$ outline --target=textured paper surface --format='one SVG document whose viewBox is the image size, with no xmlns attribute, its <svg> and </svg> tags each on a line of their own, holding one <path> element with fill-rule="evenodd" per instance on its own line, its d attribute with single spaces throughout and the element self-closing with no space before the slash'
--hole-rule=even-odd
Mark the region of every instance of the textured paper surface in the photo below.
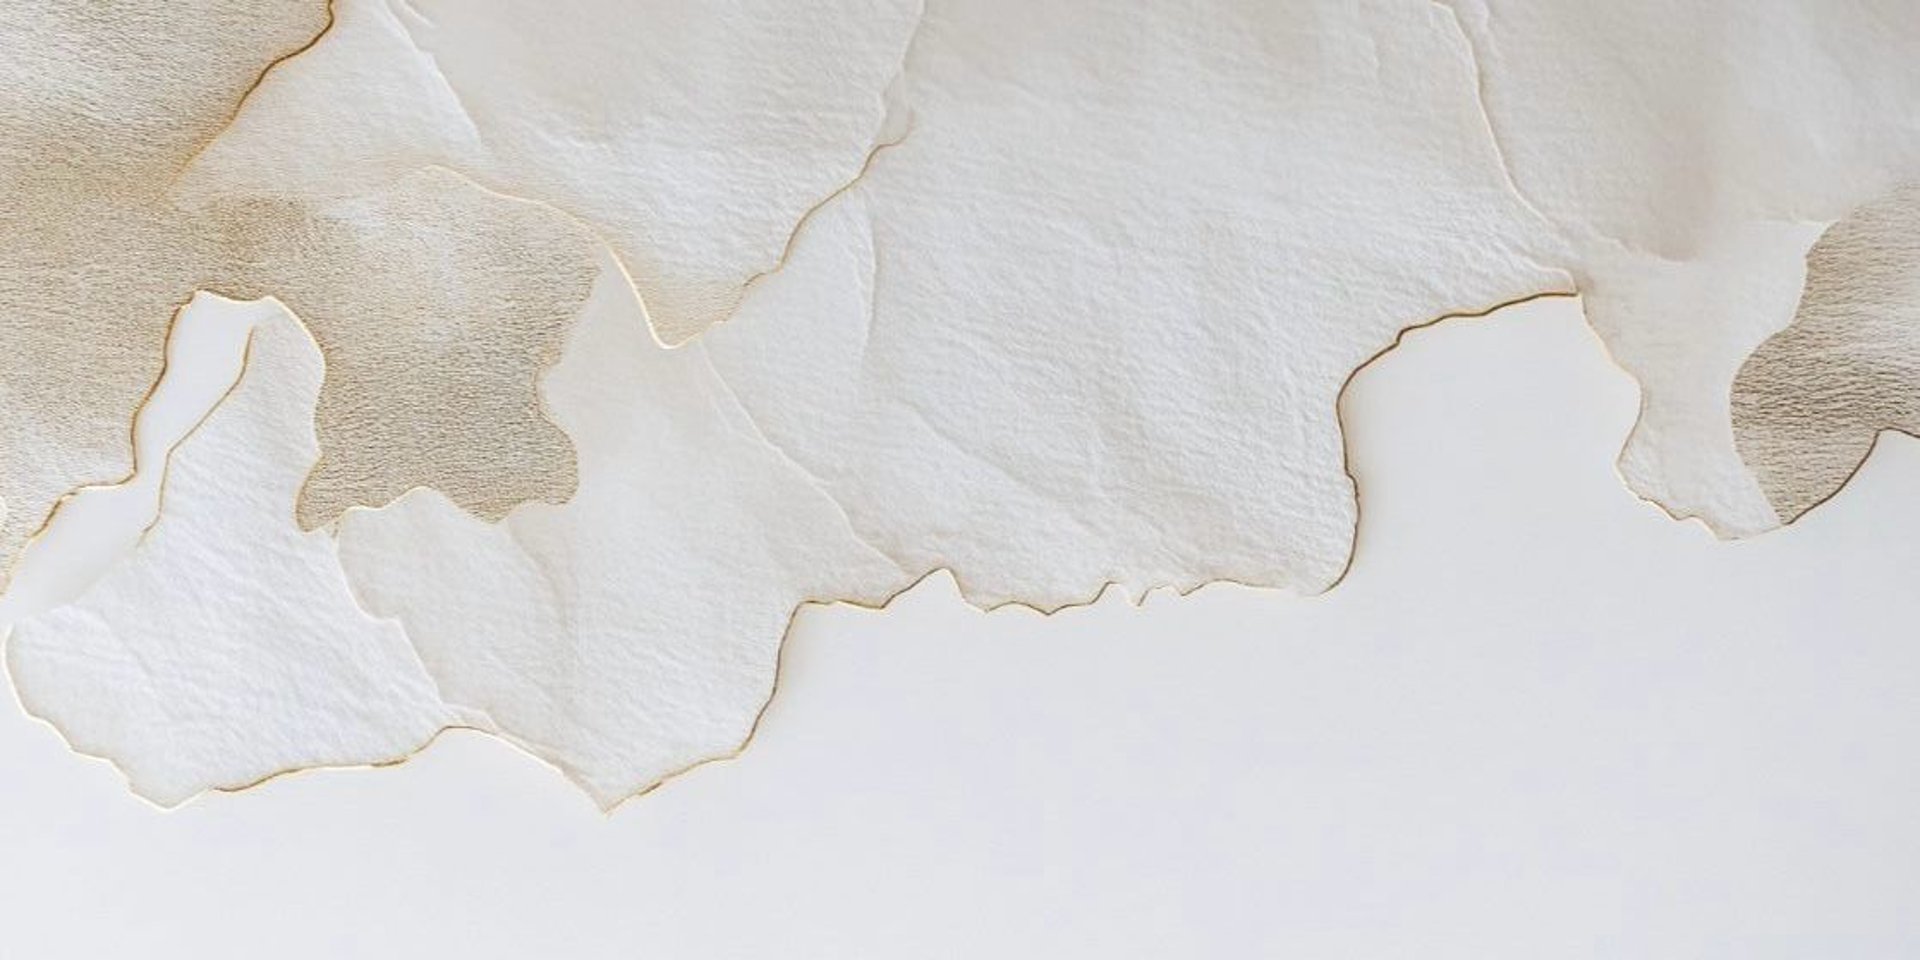
<svg viewBox="0 0 1920 960">
<path fill-rule="evenodd" d="M 1740 450 L 1781 517 L 1790 521 L 1836 493 L 1861 465 L 1882 429 L 1920 435 L 1920 184 L 1907 184 L 1853 211 L 1824 234 L 1808 255 L 1805 291 L 1791 326 L 1767 341 L 1744 364 L 1733 392 L 1734 427 Z"/>
<path fill-rule="evenodd" d="M 594 272 L 585 232 L 568 218 L 538 204 L 493 194 L 444 169 L 422 169 L 342 194 L 307 196 L 181 181 L 265 70 L 312 43 L 329 21 L 324 4 L 198 0 L 188 3 L 29 4 L 10 12 L 0 40 L 8 107 L 0 115 L 0 183 L 14 200 L 0 209 L 0 323 L 8 348 L 0 354 L 0 498 L 10 504 L 0 532 L 0 556 L 10 561 L 59 496 L 79 485 L 120 480 L 130 471 L 129 422 L 158 371 L 168 318 L 199 289 L 245 299 L 274 295 L 301 314 L 330 358 L 319 419 L 323 458 L 303 496 L 302 521 L 317 526 L 351 505 L 382 503 L 418 483 L 441 486 L 477 512 L 496 517 L 520 499 L 565 499 L 574 479 L 568 441 L 536 411 L 536 372 L 552 359 Z"/>
<path fill-rule="evenodd" d="M 1542 262 L 1554 253 L 1506 185 L 1471 95 L 1471 64 L 1438 9 L 1416 5 L 1330 6 L 1310 29 L 1288 13 L 1217 2 L 1203 11 L 1158 6 L 1118 20 L 1098 4 L 1051 4 L 1040 17 L 1013 3 L 941 4 L 919 32 L 900 95 L 912 132 L 801 233 L 790 268 L 751 298 L 738 323 L 709 335 L 717 365 L 771 440 L 821 481 L 867 540 L 917 572 L 948 565 L 976 602 L 1019 600 L 1047 608 L 1086 599 L 1110 580 L 1133 592 L 1229 579 L 1319 592 L 1345 569 L 1356 515 L 1335 410 L 1342 383 L 1404 327 L 1569 285 Z M 1387 197 L 1386 186 L 1416 175 L 1430 189 Z"/>
<path fill-rule="evenodd" d="M 131 471 L 130 420 L 160 368 L 168 319 L 195 292 L 188 266 L 194 244 L 175 225 L 161 190 L 189 158 L 219 131 L 254 78 L 274 59 L 297 51 L 325 26 L 325 8 L 319 3 L 196 2 L 166 7 L 124 3 L 77 5 L 48 0 L 14 5 L 0 34 L 0 185 L 10 200 L 0 206 L 0 408 L 0 497 L 8 506 L 0 525 L 0 556 L 9 562 L 61 495 L 82 484 L 117 482 Z"/>
<path fill-rule="evenodd" d="M 909 583 L 903 570 L 855 536 L 840 508 L 761 436 L 695 344 L 670 353 L 651 340 L 618 272 L 605 273 L 564 359 L 548 378 L 547 403 L 582 451 L 580 492 L 565 506 L 529 504 L 491 526 L 463 513 L 434 491 L 416 491 L 384 511 L 352 513 L 341 525 L 341 556 L 367 609 L 400 619 L 446 698 L 474 725 L 498 731 L 561 768 L 606 806 L 696 763 L 730 753 L 743 744 L 772 689 L 780 639 L 796 606 L 806 600 L 833 596 L 876 604 Z"/>
<path fill-rule="evenodd" d="M 213 186 L 325 193 L 430 162 L 452 165 L 493 189 L 554 205 L 590 223 L 616 247 L 661 339 L 678 344 L 731 313 L 751 279 L 776 267 L 789 237 L 806 212 L 855 177 L 883 137 L 887 90 L 900 69 L 919 8 L 909 0 L 836 0 L 799 4 L 777 0 L 724 0 L 720 2 L 565 0 L 532 9 L 512 0 L 338 0 L 339 27 L 309 53 L 268 78 L 229 137 L 205 157 Z"/>
<path fill-rule="evenodd" d="M 1805 253 L 1823 226 L 1920 170 L 1920 72 L 1910 67 L 1920 53 L 1920 20 L 1904 2 L 1776 0 L 1736 4 L 1635 0 L 1623 3 L 1450 0 L 1478 58 L 1484 105 L 1517 188 L 1567 239 L 1588 317 L 1614 356 L 1642 385 L 1643 411 L 1619 463 L 1629 484 L 1676 515 L 1697 517 L 1722 535 L 1751 535 L 1781 522 L 1734 449 L 1727 397 L 1743 358 L 1793 316 Z"/>
<path fill-rule="evenodd" d="M 177 803 L 205 789 L 239 787 L 292 768 L 398 759 L 420 746 L 450 717 L 398 624 L 369 616 L 354 604 L 328 535 L 298 530 L 289 510 L 318 448 L 310 422 L 323 375 L 320 351 L 293 318 L 280 311 L 253 333 L 246 370 L 232 394 L 170 457 L 160 517 L 138 549 L 75 602 L 19 623 L 8 640 L 7 663 L 27 710 L 54 723 L 77 751 L 114 760 L 137 792 L 159 803 Z"/>
<path fill-rule="evenodd" d="M 1834 491 L 1880 428 L 1914 429 L 1910 187 L 1920 172 L 1920 19 L 1884 3 L 1627 4 L 1451 2 L 1097 4 L 1091 0 L 860 3 L 564 4 L 534 15 L 518 4 L 354 1 L 241 10 L 208 0 L 159 12 L 35 7 L 2 33 L 33 69 L 4 75 L 29 96 L 3 120 L 27 147 L 0 154 L 17 206 L 0 243 L 0 322 L 22 347 L 1 369 L 0 550 L 11 554 L 62 491 L 125 473 L 125 428 L 157 368 L 165 317 L 197 289 L 283 301 L 319 343 L 325 389 L 271 401 L 288 437 L 232 451 L 234 479 L 169 489 L 161 530 L 258 524 L 230 568 L 242 591 L 285 587 L 273 615 L 389 639 L 330 669 L 379 674 L 404 627 L 393 714 L 299 704 L 315 733 L 280 736 L 291 715 L 246 693 L 265 661 L 220 668 L 158 618 L 125 628 L 156 588 L 116 570 L 67 615 L 24 629 L 14 657 L 66 665 L 16 674 L 26 700 L 163 800 L 296 765 L 390 759 L 442 721 L 491 729 L 552 761 L 607 804 L 742 743 L 768 694 L 786 618 L 806 600 L 874 602 L 942 567 L 973 602 L 1059 608 L 1116 583 L 1131 595 L 1224 579 L 1317 593 L 1346 572 L 1359 512 L 1337 415 L 1344 384 L 1407 328 L 1544 296 L 1577 296 L 1608 350 L 1643 385 L 1643 412 L 1618 465 L 1637 492 L 1726 536 L 1765 531 Z M 101 707 L 88 673 L 160 649 L 150 687 L 192 705 L 251 703 L 258 740 L 107 732 L 180 722 Z M 134 553 L 137 576 L 204 560 L 179 532 Z M 192 39 L 211 67 L 109 42 L 134 30 Z M 382 626 L 341 603 L 328 526 L 340 517 L 337 548 L 356 595 Z M 290 676 L 317 668 L 302 648 L 287 653 Z"/>
<path fill-rule="evenodd" d="M 64 496 L 41 533 L 27 548 L 0 598 L 0 626 L 74 600 L 142 540 L 157 518 L 171 452 L 207 418 L 240 379 L 254 326 L 267 315 L 284 308 L 269 300 L 242 304 L 202 292 L 176 315 L 168 336 L 163 370 L 133 424 L 135 474 L 123 483 L 85 487 Z"/>
</svg>

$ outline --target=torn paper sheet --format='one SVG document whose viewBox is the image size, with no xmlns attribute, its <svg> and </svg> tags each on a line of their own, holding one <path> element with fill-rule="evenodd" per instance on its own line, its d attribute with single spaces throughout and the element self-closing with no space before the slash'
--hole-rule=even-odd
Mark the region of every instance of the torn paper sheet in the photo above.
<svg viewBox="0 0 1920 960">
<path fill-rule="evenodd" d="M 453 722 L 496 730 L 567 770 L 605 804 L 740 744 L 766 696 L 785 618 L 805 600 L 874 600 L 941 566 L 974 602 L 1059 607 L 1118 582 L 1131 594 L 1222 579 L 1319 592 L 1347 570 L 1358 512 L 1337 415 L 1344 384 L 1406 328 L 1541 296 L 1581 296 L 1595 330 L 1645 389 L 1645 410 L 1620 464 L 1639 491 L 1728 535 L 1768 530 L 1835 482 L 1832 448 L 1798 464 L 1795 416 L 1825 358 L 1794 355 L 1846 343 L 1842 384 L 1870 384 L 1874 401 L 1826 404 L 1838 442 L 1908 420 L 1889 402 L 1912 352 L 1884 327 L 1905 288 L 1865 276 L 1840 227 L 1802 264 L 1826 224 L 1920 172 L 1920 23 L 1872 2 L 1723 5 L 1449 2 L 1100 4 L 1086 0 L 828 4 L 566 4 L 537 16 L 507 4 L 341 0 L 325 36 L 299 7 L 249 33 L 242 12 L 208 1 L 131 21 L 31 8 L 19 33 L 71 33 L 99 46 L 132 27 L 192 34 L 202 13 L 234 29 L 223 51 L 253 71 L 159 77 L 175 99 L 135 100 L 122 124 L 0 113 L 34 149 L 7 153 L 7 187 L 32 201 L 0 223 L 0 322 L 22 349 L 1 371 L 0 485 L 12 538 L 94 467 L 152 375 L 160 318 L 197 288 L 285 301 L 309 326 L 326 359 L 316 463 L 274 463 L 273 477 L 314 470 L 286 515 L 316 529 L 341 516 L 340 551 L 357 596 L 404 625 Z M 166 68 L 114 58 L 58 73 L 48 96 L 83 96 Z M 47 713 L 81 716 L 89 687 L 23 676 Z M 1865 285 L 1888 309 L 1864 321 L 1815 294 Z M 562 363 L 542 379 L 600 268 L 597 240 L 615 251 Z M 309 743 L 250 744 L 243 766 L 301 762 Z M 347 751 L 374 755 L 416 733 L 411 712 Z M 118 143 L 179 111 L 199 138 Z M 128 158 L 84 185 L 57 162 L 73 154 Z M 192 699 L 206 676 L 188 661 L 151 683 Z M 235 772 L 209 753 L 175 786 L 226 784 Z M 264 541 L 303 558 L 311 540 Z"/>
<path fill-rule="evenodd" d="M 242 380 L 199 429 L 178 446 L 168 464 L 159 517 L 139 548 L 74 602 L 16 624 L 7 644 L 7 665 L 28 711 L 54 724 L 78 752 L 113 760 L 138 793 L 160 804 L 173 805 L 209 788 L 238 788 L 288 769 L 402 759 L 451 719 L 398 624 L 369 616 L 354 604 L 328 535 L 298 530 L 290 512 L 307 468 L 318 452 L 311 419 L 323 372 L 321 353 L 298 323 L 282 310 L 254 330 Z"/>
<path fill-rule="evenodd" d="M 219 263 L 266 263 L 253 283 L 223 288 L 239 298 L 276 297 L 305 322 L 325 352 L 327 385 L 315 416 L 322 454 L 302 490 L 297 517 L 305 529 L 328 523 L 353 506 L 385 504 L 415 486 L 433 486 L 476 515 L 495 520 L 523 500 L 564 501 L 573 491 L 575 475 L 571 443 L 546 417 L 537 400 L 538 376 L 557 359 L 569 325 L 596 276 L 595 244 L 584 226 L 548 207 L 487 191 L 446 169 L 434 166 L 384 185 L 378 192 L 303 206 L 276 198 L 228 198 L 211 205 Z"/>
<path fill-rule="evenodd" d="M 1394 23 L 1396 69 L 1383 69 L 1378 45 L 1291 30 L 1277 19 L 1217 20 L 1219 33 L 1176 49 L 1162 42 L 1174 23 L 1144 16 L 1099 33 L 1096 6 L 1057 12 L 1027 46 L 992 53 L 1008 10 L 982 8 L 970 18 L 928 18 L 915 52 L 951 72 L 922 76 L 911 60 L 902 94 L 914 132 L 806 224 L 787 268 L 758 284 L 736 320 L 675 351 L 659 350 L 611 273 L 547 383 L 547 405 L 581 450 L 581 489 L 565 506 L 527 505 L 489 526 L 424 490 L 341 522 L 341 556 L 363 604 L 403 623 L 449 704 L 562 767 L 605 804 L 739 746 L 770 691 L 779 642 L 793 608 L 807 600 L 877 601 L 938 566 L 951 566 L 973 600 L 1055 606 L 1089 599 L 1111 580 L 1132 591 L 1225 578 L 1320 591 L 1345 569 L 1355 522 L 1335 403 L 1349 373 L 1406 326 L 1565 283 L 1532 257 L 1536 223 L 1505 186 L 1466 85 L 1433 86 L 1428 64 L 1467 61 L 1436 11 L 1416 7 Z M 1359 183 L 1388 183 L 1407 168 L 1448 189 L 1379 205 Z M 1140 66 L 1132 77 L 1081 76 L 1058 65 L 1106 57 Z M 1197 52 L 1271 45 L 1218 71 Z M 992 161 L 1024 150 L 1046 159 L 1003 172 Z M 1127 124 L 1103 105 L 1111 99 L 1156 122 Z M 1058 100 L 1022 100 L 1015 91 L 1053 83 Z M 1119 209 L 1107 201 L 1127 183 L 1145 184 Z M 1305 70 L 1329 71 L 1343 82 L 1314 86 Z M 1314 51 L 1297 75 L 1274 72 Z M 1364 289 L 1331 281 L 1370 277 Z"/>
<path fill-rule="evenodd" d="M 133 425 L 135 474 L 124 483 L 79 488 L 60 500 L 52 517 L 21 555 L 0 595 L 0 626 L 71 601 L 137 546 L 158 518 L 167 460 L 173 451 L 214 409 L 239 381 L 254 327 L 284 308 L 273 301 L 236 302 L 202 292 L 176 316 L 170 326 L 162 375 L 142 404 Z"/>
<path fill-rule="evenodd" d="M 1780 518 L 1790 521 L 1832 496 L 1854 475 L 1884 429 L 1920 436 L 1920 183 L 1906 184 L 1858 208 L 1829 229 L 1814 246 L 1807 260 L 1805 290 L 1791 325 L 1761 346 L 1743 365 L 1733 390 L 1734 431 L 1742 454 Z"/>
<path fill-rule="evenodd" d="M 734 752 L 743 744 L 772 691 L 778 652 L 790 616 L 803 601 L 832 598 L 877 604 L 909 584 L 906 572 L 856 536 L 840 508 L 802 470 L 764 440 L 705 358 L 701 344 L 666 351 L 651 339 L 624 277 L 609 264 L 562 360 L 547 377 L 546 402 L 581 450 L 579 492 L 565 505 L 525 504 L 498 524 L 482 523 L 430 490 L 415 491 L 384 510 L 351 512 L 340 525 L 340 556 L 362 601 L 376 615 L 398 617 L 442 694 L 466 723 L 495 731 L 559 767 L 606 806 L 692 765 Z"/>
<path fill-rule="evenodd" d="M 1628 483 L 1678 516 L 1696 517 L 1724 536 L 1758 533 L 1782 522 L 1735 449 L 1728 399 L 1736 372 L 1747 355 L 1794 316 L 1806 251 L 1825 225 L 1897 183 L 1920 175 L 1920 69 L 1920 21 L 1908 4 L 1863 1 L 1763 0 L 1751 3 L 1672 3 L 1653 0 L 1598 4 L 1567 0 L 1443 0 L 1456 15 L 1476 57 L 1488 120 L 1519 192 L 1566 237 L 1590 321 L 1616 358 L 1643 386 L 1643 414 L 1619 463 Z"/>
<path fill-rule="evenodd" d="M 129 423 L 158 370 L 168 319 L 200 289 L 248 300 L 277 295 L 309 323 L 329 360 L 319 426 L 324 458 L 302 498 L 302 522 L 318 526 L 352 505 L 382 503 L 416 484 L 435 484 L 478 513 L 495 517 L 523 499 L 563 500 L 573 488 L 569 442 L 540 414 L 534 389 L 595 273 L 587 228 L 549 207 L 495 194 L 446 169 L 425 168 L 354 191 L 312 196 L 213 189 L 202 179 L 191 193 L 176 191 L 178 178 L 223 128 L 262 73 L 313 42 L 328 22 L 324 4 L 197 1 L 163 6 L 36 4 L 11 12 L 1 38 L 0 184 L 14 201 L 0 208 L 0 427 L 0 499 L 9 505 L 0 534 L 0 559 L 10 561 L 59 496 L 80 485 L 119 481 L 130 470 Z"/>
<path fill-rule="evenodd" d="M 0 527 L 0 567 L 10 563 L 59 497 L 82 484 L 118 482 L 132 469 L 129 426 L 137 406 L 158 375 L 169 317 L 192 296 L 190 238 L 174 227 L 161 191 L 174 174 L 223 128 L 251 84 L 273 61 L 301 50 L 327 26 L 325 1 L 194 0 L 168 5 L 128 3 L 78 4 L 33 0 L 10 6 L 0 30 L 0 186 L 9 200 L 0 206 L 0 425 L 0 497 L 8 506 Z"/>
<path fill-rule="evenodd" d="M 1442 9 L 1395 2 L 1276 9 L 1231 2 L 1137 8 L 1119 18 L 1104 4 L 1007 2 L 931 3 L 898 91 L 912 131 L 804 228 L 786 270 L 762 283 L 734 323 L 706 335 L 716 366 L 771 441 L 822 482 L 864 538 L 913 571 L 950 566 L 971 600 L 1053 606 L 1086 600 L 1110 580 L 1136 595 L 1159 585 L 1185 589 L 1219 578 L 1317 593 L 1333 584 L 1347 566 L 1357 514 L 1335 408 L 1344 382 L 1406 327 L 1548 291 L 1571 292 L 1555 238 L 1508 187 L 1472 91 L 1472 62 Z"/>
<path fill-rule="evenodd" d="M 516 0 L 337 0 L 338 26 L 315 49 L 267 78 L 228 137 L 205 155 L 192 187 L 320 193 L 423 162 L 451 164 L 492 189 L 553 205 L 592 223 L 619 252 L 661 340 L 679 343 L 732 313 L 750 279 L 777 267 L 792 231 L 805 213 L 858 175 L 868 156 L 885 139 L 886 93 L 898 73 L 920 10 L 916 0 L 837 0 L 799 4 L 781 0 L 724 0 L 720 2 L 565 0 L 532 10 Z"/>
</svg>

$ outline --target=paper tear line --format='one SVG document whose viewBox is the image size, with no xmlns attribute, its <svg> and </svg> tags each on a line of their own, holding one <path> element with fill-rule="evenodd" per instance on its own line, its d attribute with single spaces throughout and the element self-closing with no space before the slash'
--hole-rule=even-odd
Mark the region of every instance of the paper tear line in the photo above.
<svg viewBox="0 0 1920 960">
<path fill-rule="evenodd" d="M 135 406 L 128 423 L 128 472 L 119 479 L 85 483 L 68 490 L 56 499 L 38 525 L 21 543 L 19 547 L 0 569 L 0 597 L 4 597 L 6 589 L 35 545 L 45 538 L 62 509 L 74 498 L 88 491 L 120 488 L 135 482 L 141 471 L 139 444 L 139 424 L 164 382 L 173 363 L 171 345 L 181 317 L 202 292 L 220 295 L 216 290 L 194 290 L 169 315 L 164 335 L 160 369 Z M 174 453 L 231 396 L 242 378 L 253 347 L 253 330 L 249 329 L 242 351 L 242 362 L 233 379 L 209 408 L 161 453 L 157 504 L 164 500 L 169 464 Z M 158 509 L 154 517 L 141 531 L 142 541 L 158 521 Z M 4 501 L 0 501 L 0 521 L 6 517 Z M 10 630 L 0 633 L 0 648 Z"/>
<path fill-rule="evenodd" d="M 1545 215 L 1521 188 L 1509 162 L 1503 142 L 1486 100 L 1487 81 L 1485 71 L 1471 37 L 1458 11 L 1449 0 L 1430 0 L 1432 5 L 1445 13 L 1458 37 L 1472 80 L 1470 88 L 1495 160 L 1507 189 L 1525 209 L 1556 235 L 1560 232 L 1556 223 Z"/>
<path fill-rule="evenodd" d="M 170 184 L 176 186 L 212 145 L 223 137 L 238 122 L 248 104 L 274 71 L 284 64 L 314 49 L 332 32 L 337 23 L 336 0 L 325 0 L 325 20 L 320 29 L 304 42 L 290 51 L 281 54 L 268 61 L 235 99 L 228 116 L 181 164 Z"/>
<path fill-rule="evenodd" d="M 465 98 L 444 71 L 437 56 L 421 44 L 412 27 L 407 22 L 408 18 L 428 26 L 434 25 L 432 19 L 419 11 L 411 0 L 390 0 L 389 8 L 407 41 L 415 51 L 432 69 L 435 78 L 460 112 L 460 116 L 476 143 L 484 147 L 486 138 L 476 121 Z"/>
</svg>

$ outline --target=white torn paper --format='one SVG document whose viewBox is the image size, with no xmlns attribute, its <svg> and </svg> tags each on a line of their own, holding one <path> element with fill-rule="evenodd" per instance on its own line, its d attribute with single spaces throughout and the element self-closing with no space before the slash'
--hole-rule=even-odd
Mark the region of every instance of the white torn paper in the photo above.
<svg viewBox="0 0 1920 960">
<path fill-rule="evenodd" d="M 176 448 L 167 465 L 160 515 L 139 548 L 72 603 L 17 623 L 7 643 L 7 663 L 26 709 L 56 725 L 76 751 L 113 760 L 139 794 L 165 806 L 210 788 L 238 788 L 293 768 L 403 759 L 451 718 L 397 623 L 368 616 L 354 604 L 328 535 L 302 531 L 292 522 L 293 501 L 318 450 L 311 421 L 322 378 L 321 353 L 297 322 L 280 310 L 253 332 L 245 374 L 211 417 Z"/>
<path fill-rule="evenodd" d="M 133 424 L 135 473 L 123 483 L 80 488 L 63 498 L 39 535 L 31 542 L 0 593 L 0 626 L 73 600 L 140 542 L 157 518 L 170 454 L 216 407 L 239 380 L 254 326 L 284 308 L 272 301 L 236 302 L 203 292 L 176 315 L 169 331 L 162 375 L 141 406 Z"/>
<path fill-rule="evenodd" d="M 775 268 L 796 225 L 811 208 L 856 177 L 885 134 L 886 92 L 899 70 L 919 8 L 912 0 L 837 0 L 799 4 L 778 0 L 727 0 L 720 2 L 565 0 L 533 9 L 512 0 L 336 0 L 336 27 L 314 50 L 269 75 L 227 137 L 204 154 L 197 175 L 215 188 L 323 194 L 430 162 L 452 165 L 492 189 L 553 205 L 594 225 L 617 248 L 661 340 L 680 343 L 731 313 L 752 278 Z"/>
<path fill-rule="evenodd" d="M 427 490 L 342 522 L 341 553 L 363 603 L 403 622 L 448 700 L 568 771 L 604 804 L 738 746 L 768 694 L 785 619 L 802 600 L 877 600 L 939 565 L 951 568 L 976 603 L 1023 602 L 1046 608 L 1087 600 L 1112 581 L 1135 593 L 1226 578 L 1317 592 L 1345 570 L 1355 518 L 1335 412 L 1341 384 L 1401 328 L 1566 283 L 1530 257 L 1534 221 L 1506 187 L 1466 85 L 1435 87 L 1424 72 L 1435 59 L 1467 74 L 1467 58 L 1438 10 L 1414 7 L 1393 24 L 1402 48 L 1390 59 L 1350 30 L 1300 34 L 1274 18 L 1215 20 L 1218 33 L 1177 48 L 1161 41 L 1177 18 L 1139 17 L 1101 33 L 1096 5 L 1060 12 L 1023 45 L 995 52 L 1007 10 L 982 4 L 971 18 L 928 17 L 899 92 L 912 132 L 806 224 L 787 268 L 757 286 L 735 322 L 676 352 L 654 349 L 616 285 L 602 287 L 546 393 L 554 416 L 581 449 L 581 491 L 564 507 L 524 506 L 495 528 L 463 515 Z M 1366 197 L 1405 168 L 1450 188 L 1383 208 Z M 1104 57 L 1140 64 L 1124 79 L 1060 70 L 1059 64 Z M 1162 125 L 1126 124 L 1110 100 L 1159 118 Z M 1023 150 L 1044 159 L 1002 172 L 992 160 Z M 1053 83 L 1058 100 L 1022 100 L 1016 91 Z M 1249 26 L 1266 30 L 1270 59 L 1244 38 Z M 1200 51 L 1239 50 L 1217 70 Z M 1335 73 L 1342 83 L 1313 86 L 1308 70 Z M 1115 209 L 1109 198 L 1132 182 L 1134 199 Z M 921 77 L 918 57 L 953 72 Z"/>
</svg>

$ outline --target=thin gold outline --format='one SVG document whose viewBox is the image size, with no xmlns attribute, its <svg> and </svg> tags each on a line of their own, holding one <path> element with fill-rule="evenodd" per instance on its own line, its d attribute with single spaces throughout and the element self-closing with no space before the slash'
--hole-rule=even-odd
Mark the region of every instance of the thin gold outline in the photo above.
<svg viewBox="0 0 1920 960">
<path fill-rule="evenodd" d="M 644 302 L 618 252 L 591 222 L 547 201 L 500 191 L 456 168 L 440 163 L 427 163 L 396 178 L 370 196 L 392 191 L 408 179 L 441 174 L 498 202 L 539 209 L 574 227 L 581 234 L 583 258 L 598 261 L 603 253 L 610 259 L 644 313 Z M 569 488 L 560 499 L 527 498 L 492 517 L 448 497 L 449 502 L 462 512 L 490 524 L 498 524 L 522 504 L 538 503 L 557 505 L 568 503 L 577 492 L 579 467 L 578 446 L 553 417 L 542 386 L 547 375 L 565 356 L 565 343 L 599 280 L 600 266 L 596 263 L 593 278 L 589 280 L 561 337 L 561 343 L 539 355 L 532 371 L 532 389 L 536 411 L 542 420 L 559 432 L 566 441 L 572 476 Z M 355 503 L 310 528 L 299 521 L 300 506 L 321 463 L 318 456 L 304 476 L 292 508 L 292 523 L 303 532 L 334 531 L 345 514 L 356 509 L 383 509 L 417 490 L 438 489 L 419 482 L 378 503 Z M 296 321 L 322 355 L 323 394 L 331 380 L 326 350 L 299 312 L 274 294 L 250 298 L 227 297 L 251 302 L 272 301 Z M 319 409 L 316 403 L 314 422 L 317 441 Z"/>
<path fill-rule="evenodd" d="M 1861 457 L 1830 492 L 1813 501 L 1789 519 L 1781 518 L 1780 528 L 1790 526 L 1842 494 L 1852 483 L 1857 475 L 1865 468 L 1887 434 L 1898 434 L 1914 440 L 1920 440 L 1920 433 L 1900 426 L 1882 426 L 1872 430 L 1873 435 Z"/>
<path fill-rule="evenodd" d="M 859 186 L 870 174 L 882 154 L 903 145 L 915 130 L 915 118 L 910 114 L 905 127 L 897 137 L 876 143 L 869 151 L 854 176 L 811 206 L 801 214 L 790 231 L 774 264 L 749 276 L 739 287 L 735 297 L 735 306 L 729 310 L 729 320 L 757 286 L 771 276 L 782 272 L 788 265 L 801 237 L 813 219 L 827 207 Z M 685 345 L 697 339 L 696 335 L 677 344 L 661 344 L 670 349 Z"/>
<path fill-rule="evenodd" d="M 231 129 L 243 114 L 249 101 L 261 88 L 273 72 L 285 63 L 314 49 L 332 32 L 337 23 L 336 0 L 325 0 L 324 9 L 325 19 L 319 30 L 298 46 L 269 60 L 240 92 L 225 120 L 190 153 L 179 166 L 170 186 L 178 186 L 189 170 L 198 162 L 208 149 Z"/>
<path fill-rule="evenodd" d="M 198 290 L 176 306 L 169 316 L 164 333 L 161 365 L 157 374 L 135 406 L 129 423 L 127 444 L 129 469 L 119 480 L 87 482 L 73 487 L 55 499 L 37 526 L 5 560 L 4 569 L 0 569 L 0 597 L 4 596 L 20 565 L 31 550 L 45 537 L 61 511 L 70 500 L 87 491 L 122 488 L 135 481 L 141 469 L 138 445 L 140 422 L 171 369 L 173 339 L 182 316 L 202 292 L 225 297 L 211 290 Z M 249 329 L 247 341 L 243 348 L 242 365 L 233 380 L 204 414 L 163 451 L 160 458 L 161 480 L 157 495 L 164 496 L 167 472 L 173 454 L 226 400 L 244 376 L 252 345 L 252 331 Z M 143 528 L 142 538 L 158 519 L 158 508 L 154 518 Z"/>
</svg>

